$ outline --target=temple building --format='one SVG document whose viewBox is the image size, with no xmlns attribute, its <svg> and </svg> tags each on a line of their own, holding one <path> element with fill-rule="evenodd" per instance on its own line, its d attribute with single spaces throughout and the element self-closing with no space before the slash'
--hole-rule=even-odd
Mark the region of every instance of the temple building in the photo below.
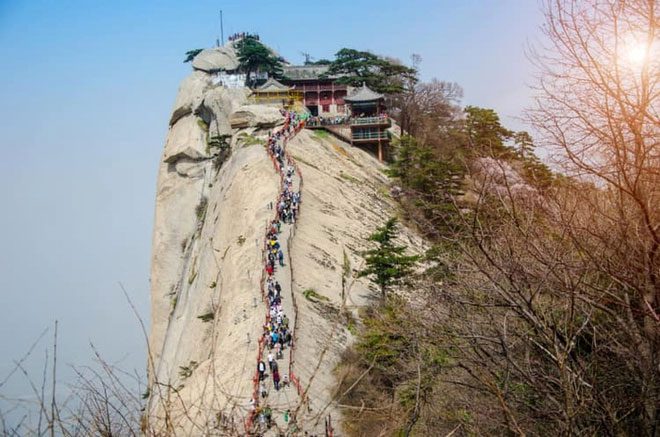
<svg viewBox="0 0 660 437">
<path fill-rule="evenodd" d="M 335 83 L 336 77 L 325 77 L 329 67 L 326 65 L 304 65 L 302 66 L 283 66 L 283 73 L 284 76 L 281 82 L 292 87 L 293 89 L 302 93 L 302 98 L 303 104 L 310 112 L 313 116 L 326 115 L 343 115 L 346 110 L 344 98 L 347 96 L 347 86 Z"/>
<path fill-rule="evenodd" d="M 285 107 L 289 108 L 297 101 L 302 101 L 302 92 L 296 90 L 292 87 L 285 85 L 273 78 L 269 78 L 264 84 L 253 90 L 250 99 L 253 102 L 259 104 L 281 104 Z"/>
<path fill-rule="evenodd" d="M 391 120 L 384 111 L 384 95 L 375 92 L 363 84 L 363 86 L 354 90 L 352 94 L 344 98 L 345 102 L 349 105 L 351 115 L 350 120 L 351 142 L 352 145 L 367 149 L 376 155 L 380 161 L 388 160 L 390 136 L 388 129 L 391 125 Z"/>
</svg>

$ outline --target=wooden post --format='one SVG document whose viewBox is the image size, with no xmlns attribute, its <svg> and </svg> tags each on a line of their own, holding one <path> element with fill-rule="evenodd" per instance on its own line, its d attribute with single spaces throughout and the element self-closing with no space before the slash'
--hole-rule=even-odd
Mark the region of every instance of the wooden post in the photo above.
<svg viewBox="0 0 660 437">
<path fill-rule="evenodd" d="M 378 141 L 378 158 L 380 162 L 383 162 L 383 154 L 382 143 L 380 139 Z"/>
</svg>

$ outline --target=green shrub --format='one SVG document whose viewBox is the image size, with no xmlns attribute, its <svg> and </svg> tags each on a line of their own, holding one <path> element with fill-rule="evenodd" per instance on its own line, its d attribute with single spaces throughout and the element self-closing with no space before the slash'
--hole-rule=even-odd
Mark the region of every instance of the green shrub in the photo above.
<svg viewBox="0 0 660 437">
<path fill-rule="evenodd" d="M 211 154 L 212 149 L 217 149 L 221 151 L 221 152 L 226 151 L 230 148 L 229 140 L 231 137 L 231 135 L 214 135 L 207 138 L 207 142 L 206 151 L 207 154 Z"/>
<path fill-rule="evenodd" d="M 205 216 L 208 205 L 208 198 L 204 196 L 200 199 L 200 203 L 196 206 L 195 211 L 196 216 L 198 220 L 202 220 Z"/>
<path fill-rule="evenodd" d="M 179 369 L 179 376 L 184 379 L 185 379 L 191 376 L 194 370 L 198 367 L 198 363 L 195 361 L 190 361 L 189 365 L 187 366 L 180 366 Z"/>
<path fill-rule="evenodd" d="M 343 313 L 346 325 L 346 329 L 353 335 L 357 335 L 358 333 L 358 329 L 357 322 L 354 317 L 351 311 L 347 310 L 344 310 Z"/>
<path fill-rule="evenodd" d="M 320 139 L 325 139 L 329 137 L 331 135 L 324 129 L 316 129 L 314 133 L 314 136 Z"/>
<path fill-rule="evenodd" d="M 198 126 L 205 132 L 208 133 L 209 131 L 209 126 L 203 119 L 199 118 L 198 117 L 197 122 Z"/>
<path fill-rule="evenodd" d="M 307 300 L 328 301 L 330 300 L 326 297 L 317 293 L 314 289 L 310 288 L 307 289 L 303 291 L 303 295 Z"/>
<path fill-rule="evenodd" d="M 265 145 L 264 141 L 252 135 L 246 134 L 248 133 L 243 132 L 243 133 L 239 135 L 239 139 L 243 141 L 244 148 L 245 147 L 246 147 L 254 145 Z"/>
<path fill-rule="evenodd" d="M 197 317 L 199 319 L 204 323 L 212 321 L 214 319 L 215 315 L 214 311 L 210 310 L 210 311 Z"/>
</svg>

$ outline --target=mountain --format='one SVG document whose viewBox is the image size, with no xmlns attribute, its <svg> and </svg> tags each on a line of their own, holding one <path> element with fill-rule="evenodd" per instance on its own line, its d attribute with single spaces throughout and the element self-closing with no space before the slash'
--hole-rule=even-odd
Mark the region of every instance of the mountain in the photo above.
<svg viewBox="0 0 660 437">
<path fill-rule="evenodd" d="M 269 406 L 276 427 L 323 434 L 328 420 L 336 431 L 342 418 L 334 399 L 337 383 L 333 372 L 346 346 L 350 344 L 358 309 L 377 298 L 366 279 L 357 279 L 354 272 L 364 266 L 360 254 L 370 233 L 397 212 L 382 165 L 375 157 L 325 134 L 302 129 L 287 142 L 286 151 L 296 169 L 293 186 L 302 193 L 300 209 L 296 224 L 284 225 L 279 238 L 284 251 L 285 267 L 278 267 L 275 277 L 282 287 L 282 303 L 293 332 L 293 348 L 285 348 L 279 366 L 280 374 L 289 376 L 291 384 L 277 392 L 267 377 L 268 397 L 258 395 L 257 363 L 269 353 L 259 351 L 268 305 L 262 291 L 265 279 L 263 251 L 267 226 L 274 216 L 282 181 L 266 146 L 268 135 L 284 127 L 286 118 L 276 106 L 250 104 L 248 88 L 227 88 L 213 82 L 230 46 L 226 46 L 214 54 L 203 51 L 193 62 L 194 71 L 182 82 L 174 106 L 158 174 L 151 271 L 151 317 L 148 402 L 144 425 L 147 434 L 243 435 L 259 427 L 257 411 Z M 402 227 L 401 236 L 414 252 L 423 249 L 423 241 L 411 231 Z"/>
</svg>

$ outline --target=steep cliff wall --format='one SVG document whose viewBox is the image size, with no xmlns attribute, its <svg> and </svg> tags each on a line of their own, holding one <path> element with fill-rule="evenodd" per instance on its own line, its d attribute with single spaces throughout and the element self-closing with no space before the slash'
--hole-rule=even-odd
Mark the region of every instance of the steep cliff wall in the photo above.
<svg viewBox="0 0 660 437">
<path fill-rule="evenodd" d="M 274 213 L 270 208 L 280 191 L 280 180 L 263 144 L 268 132 L 284 121 L 276 108 L 246 105 L 246 90 L 232 90 L 213 86 L 207 73 L 196 70 L 182 83 L 172 115 L 159 175 L 152 254 L 152 322 L 150 338 L 150 395 L 147 419 L 148 433 L 242 435 L 251 410 L 258 344 L 264 321 L 265 307 L 260 290 L 263 266 L 262 251 L 265 226 Z M 345 346 L 351 341 L 351 326 L 357 308 L 376 296 L 365 280 L 354 279 L 354 271 L 363 265 L 359 252 L 366 247 L 365 238 L 395 212 L 381 163 L 367 153 L 326 135 L 303 130 L 286 146 L 302 172 L 302 203 L 300 215 L 288 244 L 291 276 L 289 287 L 296 302 L 295 329 L 292 370 L 300 382 L 300 396 L 293 385 L 271 400 L 276 416 L 289 409 L 300 430 L 322 433 L 325 419 L 331 414 L 336 431 L 342 414 L 335 400 L 333 371 Z M 226 137 L 231 149 L 227 152 L 211 146 L 213 136 Z M 414 248 L 421 248 L 423 243 L 404 228 L 403 240 Z"/>
<path fill-rule="evenodd" d="M 172 115 L 158 178 L 152 257 L 151 286 L 152 316 L 149 369 L 150 380 L 149 425 L 155 432 L 168 431 L 183 434 L 217 420 L 216 412 L 235 412 L 237 417 L 245 417 L 251 395 L 256 342 L 263 320 L 259 283 L 261 270 L 261 241 L 265 224 L 272 214 L 267 205 L 276 197 L 279 180 L 258 138 L 283 120 L 277 109 L 245 105 L 247 89 L 232 90 L 213 86 L 208 74 L 195 70 L 181 85 Z M 210 145 L 214 136 L 227 139 L 231 153 Z"/>
</svg>

